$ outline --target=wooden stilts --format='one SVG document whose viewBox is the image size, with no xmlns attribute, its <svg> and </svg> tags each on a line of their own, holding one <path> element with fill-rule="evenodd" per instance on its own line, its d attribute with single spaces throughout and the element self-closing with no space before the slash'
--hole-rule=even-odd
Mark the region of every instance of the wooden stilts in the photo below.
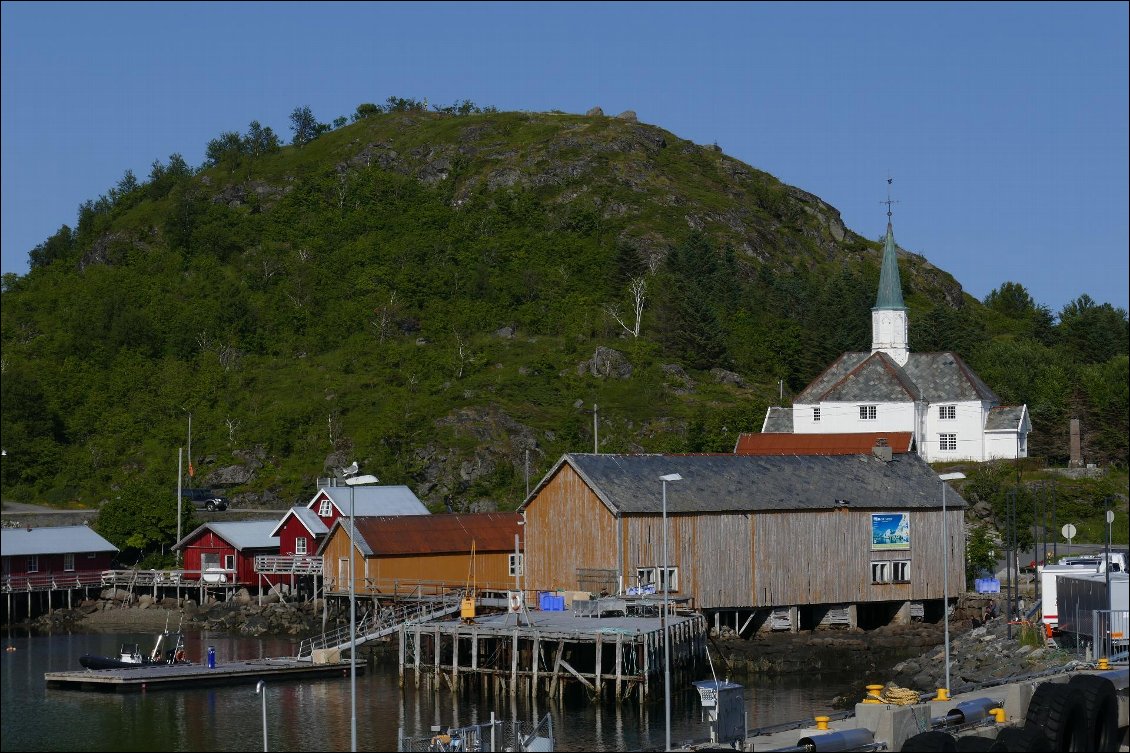
<svg viewBox="0 0 1130 753">
<path fill-rule="evenodd" d="M 617 633 L 615 655 L 616 670 L 615 681 L 615 697 L 618 703 L 622 698 L 622 674 L 623 652 L 623 633 Z"/>
<path fill-rule="evenodd" d="M 602 648 L 603 646 L 602 633 L 597 633 L 596 637 L 595 654 L 595 673 L 594 683 L 597 700 L 603 700 L 602 665 Z"/>
</svg>

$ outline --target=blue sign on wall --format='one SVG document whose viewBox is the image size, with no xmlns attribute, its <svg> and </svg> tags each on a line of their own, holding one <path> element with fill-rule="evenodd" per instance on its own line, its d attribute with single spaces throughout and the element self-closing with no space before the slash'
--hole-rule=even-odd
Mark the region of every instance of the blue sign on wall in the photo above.
<svg viewBox="0 0 1130 753">
<path fill-rule="evenodd" d="M 910 550 L 909 513 L 873 513 L 871 517 L 872 529 L 872 550 Z"/>
</svg>

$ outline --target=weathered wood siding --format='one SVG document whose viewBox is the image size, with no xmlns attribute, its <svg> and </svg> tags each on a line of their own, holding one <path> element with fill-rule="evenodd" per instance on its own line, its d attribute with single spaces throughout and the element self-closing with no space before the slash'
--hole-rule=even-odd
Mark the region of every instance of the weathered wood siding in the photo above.
<svg viewBox="0 0 1130 753">
<path fill-rule="evenodd" d="M 525 544 L 527 567 L 526 589 L 530 590 L 579 589 L 577 571 L 581 568 L 617 569 L 616 518 L 589 487 L 568 464 L 564 464 L 526 509 Z"/>
</svg>

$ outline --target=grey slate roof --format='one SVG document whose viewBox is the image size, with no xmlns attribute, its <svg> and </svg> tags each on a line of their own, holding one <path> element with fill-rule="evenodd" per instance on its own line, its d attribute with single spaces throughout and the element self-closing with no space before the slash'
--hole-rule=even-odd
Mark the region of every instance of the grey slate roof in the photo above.
<svg viewBox="0 0 1130 753">
<path fill-rule="evenodd" d="M 813 404 L 826 401 L 861 402 L 897 402 L 920 400 L 930 403 L 980 400 L 996 403 L 1000 398 L 953 352 L 931 353 L 910 353 L 906 365 L 901 367 L 886 353 L 845 353 L 794 399 L 795 404 Z"/>
<path fill-rule="evenodd" d="M 250 521 L 216 522 L 204 523 L 186 536 L 174 546 L 174 550 L 181 548 L 203 531 L 210 528 L 215 534 L 230 544 L 237 550 L 273 548 L 277 550 L 280 542 L 278 536 L 272 536 L 274 528 L 278 525 L 276 521 L 268 520 L 254 520 Z"/>
<path fill-rule="evenodd" d="M 1026 414 L 1026 406 L 997 406 L 989 410 L 985 425 L 985 431 L 1017 431 L 1021 429 Z"/>
<path fill-rule="evenodd" d="M 762 429 L 762 433 L 793 433 L 793 416 L 792 409 L 787 407 L 776 407 L 772 406 L 768 408 Z"/>
<path fill-rule="evenodd" d="M 0 528 L 0 556 L 20 556 L 107 552 L 118 552 L 119 549 L 86 525 L 46 527 L 28 529 L 24 528 Z"/>
<path fill-rule="evenodd" d="M 271 536 L 277 536 L 280 530 L 285 523 L 288 517 L 293 516 L 299 519 L 310 533 L 315 536 L 321 536 L 327 533 L 329 529 L 313 509 L 302 506 L 295 506 L 283 517 L 271 532 Z"/>
<path fill-rule="evenodd" d="M 431 514 L 427 508 L 406 485 L 357 485 L 355 486 L 323 486 L 319 489 L 328 494 L 343 515 L 349 515 L 351 490 L 353 495 L 353 508 L 355 516 L 413 515 Z"/>
<path fill-rule="evenodd" d="M 702 513 L 736 511 L 772 511 L 819 510 L 836 508 L 835 499 L 846 499 L 854 509 L 932 508 L 941 506 L 941 481 L 928 464 L 915 454 L 898 455 L 886 462 L 871 455 L 815 456 L 794 456 L 565 454 L 539 485 L 540 490 L 565 462 L 572 466 L 611 510 L 627 514 L 662 512 L 662 475 L 678 473 L 684 480 L 667 483 L 667 508 L 669 513 Z M 964 507 L 965 501 L 952 489 L 947 495 L 947 506 Z M 525 505 L 538 494 L 536 489 Z"/>
</svg>

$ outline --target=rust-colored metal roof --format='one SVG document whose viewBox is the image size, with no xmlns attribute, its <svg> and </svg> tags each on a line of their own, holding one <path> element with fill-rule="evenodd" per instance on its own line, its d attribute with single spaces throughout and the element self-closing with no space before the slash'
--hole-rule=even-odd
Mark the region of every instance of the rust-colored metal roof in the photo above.
<svg viewBox="0 0 1130 753">
<path fill-rule="evenodd" d="M 515 537 L 520 531 L 519 523 L 521 516 L 516 513 L 477 513 L 473 514 L 444 514 L 356 517 L 357 536 L 366 543 L 374 556 L 455 553 L 470 552 L 473 541 L 477 552 L 496 552 L 513 551 Z"/>
<path fill-rule="evenodd" d="M 870 432 L 859 433 L 812 434 L 808 433 L 744 433 L 740 435 L 734 453 L 741 455 L 837 455 L 868 454 L 883 439 L 895 454 L 911 452 L 912 432 Z"/>
</svg>

